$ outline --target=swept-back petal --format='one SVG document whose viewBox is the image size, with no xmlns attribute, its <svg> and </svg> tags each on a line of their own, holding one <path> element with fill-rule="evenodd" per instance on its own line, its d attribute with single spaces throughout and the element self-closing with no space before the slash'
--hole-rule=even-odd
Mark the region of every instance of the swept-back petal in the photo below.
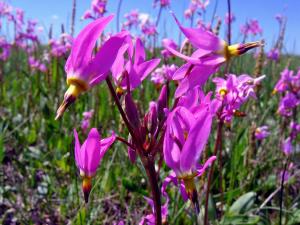
<svg viewBox="0 0 300 225">
<path fill-rule="evenodd" d="M 144 62 L 146 58 L 145 49 L 143 44 L 141 40 L 139 39 L 141 38 L 137 38 L 135 46 L 135 52 L 134 63 L 135 65 L 139 65 L 140 63 Z"/>
<path fill-rule="evenodd" d="M 183 79 L 186 75 L 187 72 L 190 67 L 191 66 L 193 66 L 189 63 L 186 63 L 176 70 L 172 77 L 172 80 L 179 80 Z"/>
<path fill-rule="evenodd" d="M 148 74 L 150 74 L 152 70 L 154 70 L 156 66 L 160 63 L 160 59 L 153 59 L 142 63 L 138 65 L 137 72 L 139 75 L 141 79 L 142 80 L 146 78 Z"/>
<path fill-rule="evenodd" d="M 119 50 L 124 42 L 127 33 L 121 33 L 112 37 L 103 44 L 103 45 L 94 58 L 91 63 L 87 68 L 88 69 L 82 73 L 86 74 L 90 75 L 92 79 L 90 81 L 90 87 L 96 85 L 107 77 L 108 73 L 109 72 L 117 57 Z"/>
<path fill-rule="evenodd" d="M 102 159 L 109 148 L 114 142 L 116 138 L 115 133 L 114 133 L 109 137 L 105 138 L 100 141 L 101 148 L 100 153 L 100 158 Z"/>
<path fill-rule="evenodd" d="M 213 162 L 215 159 L 216 161 L 216 156 L 210 156 L 212 157 L 208 157 L 210 158 L 205 162 L 203 166 L 198 166 L 197 171 L 197 176 L 201 176 L 206 170 Z"/>
<path fill-rule="evenodd" d="M 186 28 L 182 26 L 174 14 L 173 12 L 172 14 L 176 22 L 180 29 L 189 40 L 194 47 L 212 51 L 216 51 L 220 50 L 221 45 L 221 41 L 216 35 L 202 27 L 196 29 L 190 28 Z"/>
<path fill-rule="evenodd" d="M 92 51 L 95 45 L 97 40 L 105 28 L 108 23 L 112 20 L 114 16 L 110 15 L 111 16 L 103 17 L 92 22 L 83 29 L 79 34 L 74 41 L 70 56 L 69 57 L 67 65 L 67 73 L 71 67 L 68 65 L 72 65 L 72 69 L 75 71 L 83 66 L 88 64 L 91 59 L 92 53 Z"/>
<path fill-rule="evenodd" d="M 100 152 L 100 135 L 97 130 L 96 128 L 92 128 L 90 131 L 88 136 L 85 142 L 85 149 L 83 149 L 86 153 L 87 154 L 87 158 L 85 159 L 86 169 L 85 167 L 87 173 L 91 174 L 95 173 L 99 165 L 101 157 Z"/>
<path fill-rule="evenodd" d="M 178 173 L 180 168 L 179 162 L 180 158 L 180 150 L 178 146 L 174 141 L 171 132 L 171 127 L 168 125 L 167 125 L 166 132 L 165 132 L 163 148 L 164 154 L 164 158 L 167 165 L 174 170 L 175 173 Z M 170 124 L 174 115 L 173 111 L 168 117 L 167 122 L 168 123 L 166 124 Z"/>
<path fill-rule="evenodd" d="M 128 44 L 124 44 L 119 50 L 119 51 L 113 64 L 111 69 L 113 78 L 117 81 L 120 77 L 121 76 L 124 69 L 125 60 L 124 59 L 124 55 L 128 49 L 129 47 L 129 45 Z"/>
<path fill-rule="evenodd" d="M 203 112 L 199 114 L 199 116 L 196 121 L 192 128 L 191 128 L 187 139 L 182 151 L 180 162 L 181 171 L 184 172 L 189 172 L 194 169 L 196 164 L 199 159 L 200 155 L 204 149 L 205 146 L 209 137 L 211 128 L 212 120 L 212 116 L 209 112 L 204 109 L 203 108 Z"/>
<path fill-rule="evenodd" d="M 195 66 L 192 70 L 189 75 L 184 78 L 180 83 L 175 93 L 175 98 L 177 98 L 185 94 L 185 93 L 193 88 L 198 85 L 203 86 L 206 82 L 210 75 L 211 75 L 216 72 L 217 68 L 211 66 L 207 66 L 201 65 L 203 66 Z"/>
<path fill-rule="evenodd" d="M 166 45 L 167 46 L 163 46 L 174 55 L 178 57 L 183 59 L 192 64 L 201 64 L 203 63 L 202 59 L 199 59 L 199 57 L 192 57 L 192 56 L 190 57 L 183 54 Z M 206 54 L 210 54 L 211 52 L 212 51 L 202 50 L 201 53 L 205 55 Z"/>
</svg>

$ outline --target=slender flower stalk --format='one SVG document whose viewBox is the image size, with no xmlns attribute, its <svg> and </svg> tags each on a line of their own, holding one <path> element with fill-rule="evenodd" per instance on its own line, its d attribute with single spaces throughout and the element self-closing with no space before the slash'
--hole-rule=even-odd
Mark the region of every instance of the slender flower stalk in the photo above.
<svg viewBox="0 0 300 225">
<path fill-rule="evenodd" d="M 213 173 L 214 167 L 214 163 L 213 161 L 209 172 L 207 183 L 206 193 L 205 200 L 205 208 L 204 221 L 204 225 L 208 225 L 208 210 L 209 198 L 210 188 L 212 180 Z M 217 155 L 218 151 L 220 148 L 222 140 L 222 135 L 223 121 L 221 120 L 219 120 L 217 130 L 217 135 L 214 147 L 213 155 Z"/>
<path fill-rule="evenodd" d="M 284 164 L 284 168 L 282 173 L 280 185 L 279 202 L 279 208 L 280 206 L 279 213 L 279 225 L 282 225 L 282 216 L 283 200 L 283 195 L 284 187 L 285 177 L 287 170 L 287 166 L 289 162 L 289 158 L 288 156 Z"/>
<path fill-rule="evenodd" d="M 231 43 L 231 23 L 232 23 L 231 19 L 229 19 L 228 26 L 228 32 L 227 37 L 228 45 L 232 44 Z M 231 4 L 230 0 L 227 0 L 228 12 L 229 18 L 231 15 Z"/>
<path fill-rule="evenodd" d="M 117 25 L 116 24 L 117 32 L 119 32 L 120 28 L 119 30 L 120 23 L 120 19 L 119 21 L 120 16 L 122 1 L 123 0 L 119 0 L 118 4 L 117 15 L 116 23 Z"/>
<path fill-rule="evenodd" d="M 73 38 L 75 30 L 75 25 L 76 11 L 76 0 L 73 0 L 72 10 L 72 14 L 71 29 L 71 35 Z"/>
</svg>

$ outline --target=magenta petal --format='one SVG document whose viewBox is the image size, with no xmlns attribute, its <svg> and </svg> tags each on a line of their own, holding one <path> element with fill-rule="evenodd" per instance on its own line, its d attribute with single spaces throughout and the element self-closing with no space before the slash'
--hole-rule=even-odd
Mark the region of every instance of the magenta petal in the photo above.
<svg viewBox="0 0 300 225">
<path fill-rule="evenodd" d="M 135 52 L 134 62 L 137 66 L 138 65 L 141 63 L 145 61 L 146 56 L 144 46 L 142 42 L 138 37 L 136 41 Z"/>
<path fill-rule="evenodd" d="M 176 186 L 178 185 L 177 177 L 176 176 L 175 172 L 171 171 L 171 173 L 164 179 L 161 190 L 163 196 L 168 196 L 168 195 L 166 191 L 166 190 L 169 184 L 172 183 Z"/>
<path fill-rule="evenodd" d="M 201 64 L 202 62 L 203 61 L 198 58 L 192 57 L 190 57 L 185 55 L 179 52 L 168 46 L 163 46 L 174 55 L 179 57 L 183 59 L 192 64 Z"/>
<path fill-rule="evenodd" d="M 193 88 L 198 85 L 203 86 L 206 82 L 210 75 L 212 75 L 216 70 L 217 69 L 213 67 L 203 66 L 195 66 L 189 75 L 184 78 L 180 83 L 175 93 L 175 98 L 177 98 L 181 96 L 187 92 L 187 91 L 192 89 Z"/>
<path fill-rule="evenodd" d="M 154 59 L 141 63 L 138 67 L 137 72 L 141 78 L 141 81 L 145 79 L 148 74 L 160 63 L 160 59 Z"/>
<path fill-rule="evenodd" d="M 187 63 L 183 65 L 178 69 L 177 70 L 173 75 L 172 78 L 172 80 L 178 80 L 183 79 L 186 75 L 187 71 L 191 65 L 190 63 Z"/>
<path fill-rule="evenodd" d="M 113 77 L 117 81 L 122 74 L 123 70 L 124 70 L 124 66 L 125 62 L 124 57 L 125 52 L 127 51 L 129 46 L 128 44 L 124 44 L 119 50 L 118 55 L 117 55 L 115 60 L 113 64 L 111 69 Z"/>
<path fill-rule="evenodd" d="M 164 139 L 163 152 L 164 150 L 164 157 L 166 164 L 176 172 L 179 172 L 180 154 L 180 149 L 174 141 L 171 132 L 171 127 L 169 126 L 167 126 Z M 170 124 L 174 115 L 173 111 L 168 117 L 167 124 Z"/>
<path fill-rule="evenodd" d="M 107 41 L 106 41 L 96 55 L 92 62 L 88 67 L 86 71 L 82 72 L 85 74 L 91 74 L 94 79 L 90 81 L 90 86 L 93 86 L 105 79 L 108 74 L 109 71 L 115 61 L 118 54 L 118 52 L 123 43 L 125 38 L 123 34 L 119 34 L 112 37 Z"/>
<path fill-rule="evenodd" d="M 199 159 L 200 155 L 204 149 L 206 144 L 207 143 L 211 128 L 212 120 L 212 115 L 204 109 L 203 108 L 203 112 L 199 114 L 199 116 L 196 121 L 194 125 L 191 128 L 187 139 L 181 153 L 180 165 L 182 173 L 183 172 L 190 172 L 190 170 L 194 168 L 196 164 Z"/>
<path fill-rule="evenodd" d="M 101 157 L 100 152 L 100 135 L 97 130 L 96 128 L 92 128 L 90 131 L 88 136 L 85 142 L 83 147 L 85 147 L 85 149 L 81 149 L 86 153 L 87 157 L 86 157 L 84 162 L 86 167 L 85 168 L 85 169 L 88 174 L 92 174 L 95 173 L 99 165 Z"/>
<path fill-rule="evenodd" d="M 197 169 L 197 176 L 201 176 L 210 165 L 216 160 L 216 156 L 211 156 L 205 163 L 204 165 Z"/>
<path fill-rule="evenodd" d="M 126 64 L 125 69 L 126 67 L 126 71 L 129 71 L 129 77 L 130 89 L 132 90 L 139 86 L 141 83 L 141 79 L 139 75 L 132 64 L 131 65 L 131 61 L 128 61 Z M 127 79 L 125 76 L 121 84 L 122 88 L 127 89 Z"/>
<path fill-rule="evenodd" d="M 82 168 L 83 168 L 83 167 L 80 155 L 80 144 L 78 136 L 76 129 L 74 129 L 75 146 L 75 160 L 76 164 L 79 169 Z"/>
<path fill-rule="evenodd" d="M 73 44 L 73 47 L 71 53 L 69 57 L 70 59 L 67 65 L 71 64 L 74 70 L 81 68 L 83 65 L 87 65 L 91 59 L 92 53 L 92 51 L 96 43 L 97 39 L 98 39 L 108 23 L 112 20 L 114 16 L 110 15 L 111 16 L 104 17 L 96 20 L 92 22 L 83 29 L 76 38 Z M 69 66 L 67 66 L 68 68 L 67 69 L 69 70 Z"/>
<path fill-rule="evenodd" d="M 68 74 L 72 72 L 73 68 L 73 66 L 72 62 L 73 64 L 72 55 L 70 55 L 67 60 L 64 68 L 66 73 Z"/>
<path fill-rule="evenodd" d="M 176 22 L 181 30 L 184 34 L 195 47 L 207 50 L 216 51 L 220 49 L 220 45 L 221 41 L 216 35 L 209 31 L 201 27 L 197 29 L 190 28 L 186 28 L 182 26 L 173 13 L 172 14 Z"/>
<path fill-rule="evenodd" d="M 185 186 L 183 182 L 181 182 L 180 185 L 180 192 L 182 197 L 185 202 L 189 199 L 188 195 L 186 191 Z"/>
<path fill-rule="evenodd" d="M 100 159 L 102 159 L 105 154 L 110 147 L 114 142 L 116 140 L 116 136 L 115 133 L 112 133 L 112 135 L 110 137 L 102 139 L 100 142 L 101 149 L 100 152 Z"/>
</svg>

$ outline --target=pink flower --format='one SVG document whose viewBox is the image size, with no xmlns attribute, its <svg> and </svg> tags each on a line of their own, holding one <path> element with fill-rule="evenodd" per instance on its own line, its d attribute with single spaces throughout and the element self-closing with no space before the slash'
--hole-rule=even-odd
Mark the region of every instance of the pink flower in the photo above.
<svg viewBox="0 0 300 225">
<path fill-rule="evenodd" d="M 91 111 L 87 111 L 83 113 L 83 118 L 81 122 L 81 126 L 83 133 L 87 133 L 86 132 L 90 125 L 90 120 L 92 117 L 94 113 L 94 110 L 89 110 Z"/>
<path fill-rule="evenodd" d="M 245 35 L 251 35 L 256 36 L 258 34 L 262 34 L 262 29 L 259 24 L 258 20 L 253 19 L 251 20 L 246 22 L 246 24 L 242 25 L 240 29 L 241 33 Z"/>
<path fill-rule="evenodd" d="M 162 40 L 162 44 L 163 46 L 167 46 L 175 50 L 179 47 L 178 46 L 172 39 L 168 39 L 166 38 Z M 170 51 L 167 50 L 169 49 L 164 49 L 161 51 L 161 55 L 162 54 L 165 59 L 166 57 L 166 59 L 171 57 L 174 56 Z"/>
<path fill-rule="evenodd" d="M 0 50 L 1 48 L 0 55 L 0 60 L 5 61 L 9 58 L 11 52 L 10 49 L 11 51 L 11 46 L 6 40 L 4 37 L 0 37 Z"/>
<path fill-rule="evenodd" d="M 196 29 L 190 28 L 186 28 L 181 25 L 173 13 L 176 22 L 181 30 L 187 38 L 192 45 L 197 49 L 191 56 L 187 56 L 175 50 L 167 45 L 163 46 L 175 55 L 188 62 L 184 65 L 174 74 L 173 79 L 176 80 L 184 80 L 184 84 L 182 88 L 186 91 L 194 87 L 196 84 L 205 83 L 209 76 L 216 72 L 221 65 L 232 57 L 240 55 L 255 47 L 262 45 L 260 42 L 253 42 L 242 44 L 228 45 L 225 41 L 221 39 L 211 32 L 202 27 Z M 175 97 L 179 97 L 181 95 L 185 93 L 182 90 L 179 95 L 178 91 L 175 95 Z M 203 74 L 199 77 L 198 74 Z"/>
<path fill-rule="evenodd" d="M 139 23 L 139 14 L 138 10 L 133 10 L 129 13 L 125 14 L 126 21 L 124 22 L 122 27 L 124 28 L 122 29 L 131 29 L 133 27 L 137 27 Z"/>
<path fill-rule="evenodd" d="M 91 187 L 91 178 L 95 175 L 96 171 L 99 166 L 100 162 L 104 156 L 106 152 L 116 139 L 114 134 L 110 137 L 101 140 L 100 135 L 96 128 L 92 128 L 89 133 L 87 138 L 81 146 L 79 140 L 76 130 L 74 128 L 75 146 L 75 159 L 76 165 L 80 172 L 80 174 L 83 178 L 83 182 L 82 186 L 84 194 L 85 200 L 87 203 Z"/>
<path fill-rule="evenodd" d="M 203 174 L 208 166 L 215 160 L 215 156 L 210 157 L 204 166 L 198 164 L 199 159 L 204 149 L 209 137 L 211 128 L 212 120 L 215 112 L 209 111 L 209 108 L 205 107 L 199 110 L 197 117 L 188 109 L 182 106 L 177 106 L 168 116 L 166 123 L 166 129 L 163 146 L 164 158 L 167 165 L 175 172 L 177 179 L 182 180 L 185 186 L 185 190 L 189 199 L 194 203 L 197 211 L 199 212 L 197 195 L 194 182 L 194 178 Z"/>
<path fill-rule="evenodd" d="M 127 79 L 129 79 L 130 90 L 132 90 L 139 86 L 141 83 L 147 76 L 159 63 L 161 59 L 153 59 L 146 61 L 146 55 L 144 46 L 141 39 L 137 38 L 134 46 L 130 37 L 128 37 L 126 41 L 127 44 L 123 46 L 120 50 L 112 67 L 112 74 L 115 82 L 118 87 L 118 91 L 121 95 L 124 89 L 127 89 L 128 84 Z M 129 56 L 126 59 L 126 53 Z M 133 55 L 134 49 L 135 51 Z"/>
<path fill-rule="evenodd" d="M 267 54 L 267 58 L 274 61 L 278 61 L 280 56 L 280 54 L 279 49 L 273 48 L 275 49 L 271 49 Z"/>
<path fill-rule="evenodd" d="M 149 225 L 153 225 L 157 224 L 155 222 L 154 207 L 154 203 L 152 199 L 145 197 L 144 198 L 148 203 L 151 207 L 152 211 L 152 213 L 147 215 L 143 217 L 139 223 L 139 225 L 145 225 L 145 224 Z M 165 224 L 167 222 L 168 210 L 168 199 L 165 204 L 161 207 L 162 219 L 162 224 Z"/>
<path fill-rule="evenodd" d="M 177 66 L 174 64 L 170 65 L 163 65 L 163 66 L 156 69 L 151 75 L 151 81 L 157 85 L 159 85 L 163 84 L 172 79 L 172 77 L 177 69 Z"/>
<path fill-rule="evenodd" d="M 70 56 L 69 56 L 65 66 L 65 70 L 67 74 L 67 84 L 70 86 L 65 94 L 63 102 L 57 111 L 56 119 L 62 116 L 67 107 L 74 102 L 81 93 L 88 90 L 97 84 L 103 81 L 107 76 L 115 60 L 119 50 L 123 43 L 128 32 L 123 32 L 111 37 L 103 44 L 98 52 L 93 56 L 93 50 L 97 40 L 108 23 L 112 20 L 113 16 L 110 16 L 101 18 L 94 21 L 85 27 L 79 34 L 74 41 Z"/>
<path fill-rule="evenodd" d="M 157 4 L 160 4 L 161 7 L 166 7 L 170 5 L 170 0 L 154 0 L 154 6 L 157 6 Z"/>
<path fill-rule="evenodd" d="M 231 122 L 233 116 L 241 117 L 245 114 L 239 111 L 242 104 L 246 102 L 250 96 L 256 98 L 255 92 L 254 90 L 255 86 L 259 84 L 260 82 L 266 76 L 262 76 L 254 79 L 247 75 L 241 75 L 238 77 L 233 74 L 228 74 L 227 79 L 219 78 L 214 78 L 213 81 L 216 85 L 216 98 L 222 103 L 223 107 L 221 118 L 227 123 Z"/>
<path fill-rule="evenodd" d="M 268 126 L 264 126 L 256 128 L 255 133 L 255 138 L 259 140 L 263 140 L 264 139 L 270 135 L 270 132 L 268 130 Z"/>
<path fill-rule="evenodd" d="M 225 23 L 228 24 L 234 22 L 235 20 L 236 19 L 234 14 L 232 12 L 230 15 L 227 13 L 226 12 L 225 19 Z"/>
<path fill-rule="evenodd" d="M 106 10 L 107 0 L 93 0 L 91 4 L 91 5 L 90 9 L 86 10 L 83 16 L 82 15 L 82 19 L 91 19 L 95 20 L 99 18 L 103 17 L 106 12 Z"/>
<path fill-rule="evenodd" d="M 283 153 L 287 156 L 291 154 L 292 152 L 293 147 L 292 146 L 292 141 L 290 137 L 289 137 L 283 141 L 282 145 L 282 149 Z"/>
<path fill-rule="evenodd" d="M 288 92 L 280 101 L 280 104 L 278 110 L 279 114 L 283 116 L 288 116 L 286 117 L 292 116 L 293 112 L 293 109 L 300 105 L 300 99 L 293 93 Z"/>
</svg>

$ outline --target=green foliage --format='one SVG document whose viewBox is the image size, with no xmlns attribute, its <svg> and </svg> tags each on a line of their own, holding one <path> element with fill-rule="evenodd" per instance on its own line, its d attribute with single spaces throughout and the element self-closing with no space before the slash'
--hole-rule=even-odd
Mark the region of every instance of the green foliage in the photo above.
<svg viewBox="0 0 300 225">
<path fill-rule="evenodd" d="M 111 224 L 123 219 L 128 224 L 136 224 L 140 217 L 152 211 L 142 196 L 149 196 L 145 174 L 139 161 L 133 166 L 127 156 L 127 147 L 119 143 L 115 143 L 113 149 L 108 151 L 94 180 L 89 205 L 84 206 L 81 188 L 81 180 L 74 162 L 73 147 L 73 128 L 78 129 L 81 140 L 87 135 L 79 130 L 83 111 L 94 109 L 95 113 L 90 126 L 101 128 L 102 137 L 108 136 L 110 129 L 122 134 L 127 133 L 124 125 L 120 124 L 120 117 L 115 106 L 112 102 L 105 84 L 100 85 L 79 97 L 59 122 L 54 120 L 55 112 L 66 90 L 65 75 L 63 70 L 64 60 L 54 58 L 49 66 L 50 70 L 47 74 L 36 73 L 32 74 L 28 71 L 13 67 L 13 58 L 6 65 L 6 72 L 1 87 L 1 103 L 5 108 L 1 109 L 0 136 L 0 158 L 4 179 L 0 192 L 5 200 L 3 206 L 6 212 L 10 208 L 16 209 L 12 215 L 22 224 L 34 224 L 49 218 L 55 224 Z M 290 62 L 290 68 L 295 69 L 299 64 L 299 58 L 286 56 L 278 63 L 267 62 L 262 71 L 268 76 L 262 83 L 257 101 L 250 101 L 242 108 L 248 115 L 244 118 L 235 118 L 231 127 L 224 128 L 223 157 L 223 169 L 218 172 L 218 162 L 216 162 L 209 205 L 209 216 L 213 224 L 276 224 L 278 215 L 278 195 L 269 201 L 267 205 L 261 209 L 258 208 L 269 195 L 278 188 L 278 174 L 282 167 L 282 154 L 279 149 L 279 117 L 275 114 L 278 106 L 278 97 L 270 95 L 282 69 Z M 177 188 L 171 187 L 167 189 L 170 195 L 169 224 L 194 224 L 195 219 L 193 207 L 182 200 Z M 259 126 L 268 124 L 272 133 L 271 137 L 257 144 L 257 150 L 249 160 L 249 127 L 253 121 Z M 144 113 L 148 108 L 149 101 L 156 99 L 159 93 L 150 81 L 146 79 L 140 91 L 136 90 L 133 94 L 139 101 L 139 110 Z M 286 189 L 284 205 L 286 212 L 284 216 L 288 224 L 300 224 L 300 213 L 296 206 L 300 199 L 289 197 L 288 192 L 292 192 L 292 196 L 296 195 L 290 187 Z M 232 73 L 253 73 L 254 63 L 250 54 L 235 59 L 229 68 Z M 204 176 L 198 185 L 200 203 L 203 205 L 205 181 Z M 208 148 L 207 154 L 211 155 L 216 134 L 214 128 Z M 168 175 L 168 168 L 162 165 L 160 182 Z M 214 90 L 212 82 L 208 82 L 204 91 Z M 0 216 L 2 220 L 9 217 L 7 213 Z M 218 74 L 213 76 L 223 76 L 223 67 Z M 175 85 L 171 84 L 171 92 L 175 90 Z M 224 179 L 220 185 L 220 173 Z M 223 189 L 223 197 L 220 193 L 221 184 Z M 251 110 L 254 103 L 257 111 Z M 220 214 L 221 205 L 224 213 Z M 26 64 L 25 59 L 19 63 Z"/>
</svg>

